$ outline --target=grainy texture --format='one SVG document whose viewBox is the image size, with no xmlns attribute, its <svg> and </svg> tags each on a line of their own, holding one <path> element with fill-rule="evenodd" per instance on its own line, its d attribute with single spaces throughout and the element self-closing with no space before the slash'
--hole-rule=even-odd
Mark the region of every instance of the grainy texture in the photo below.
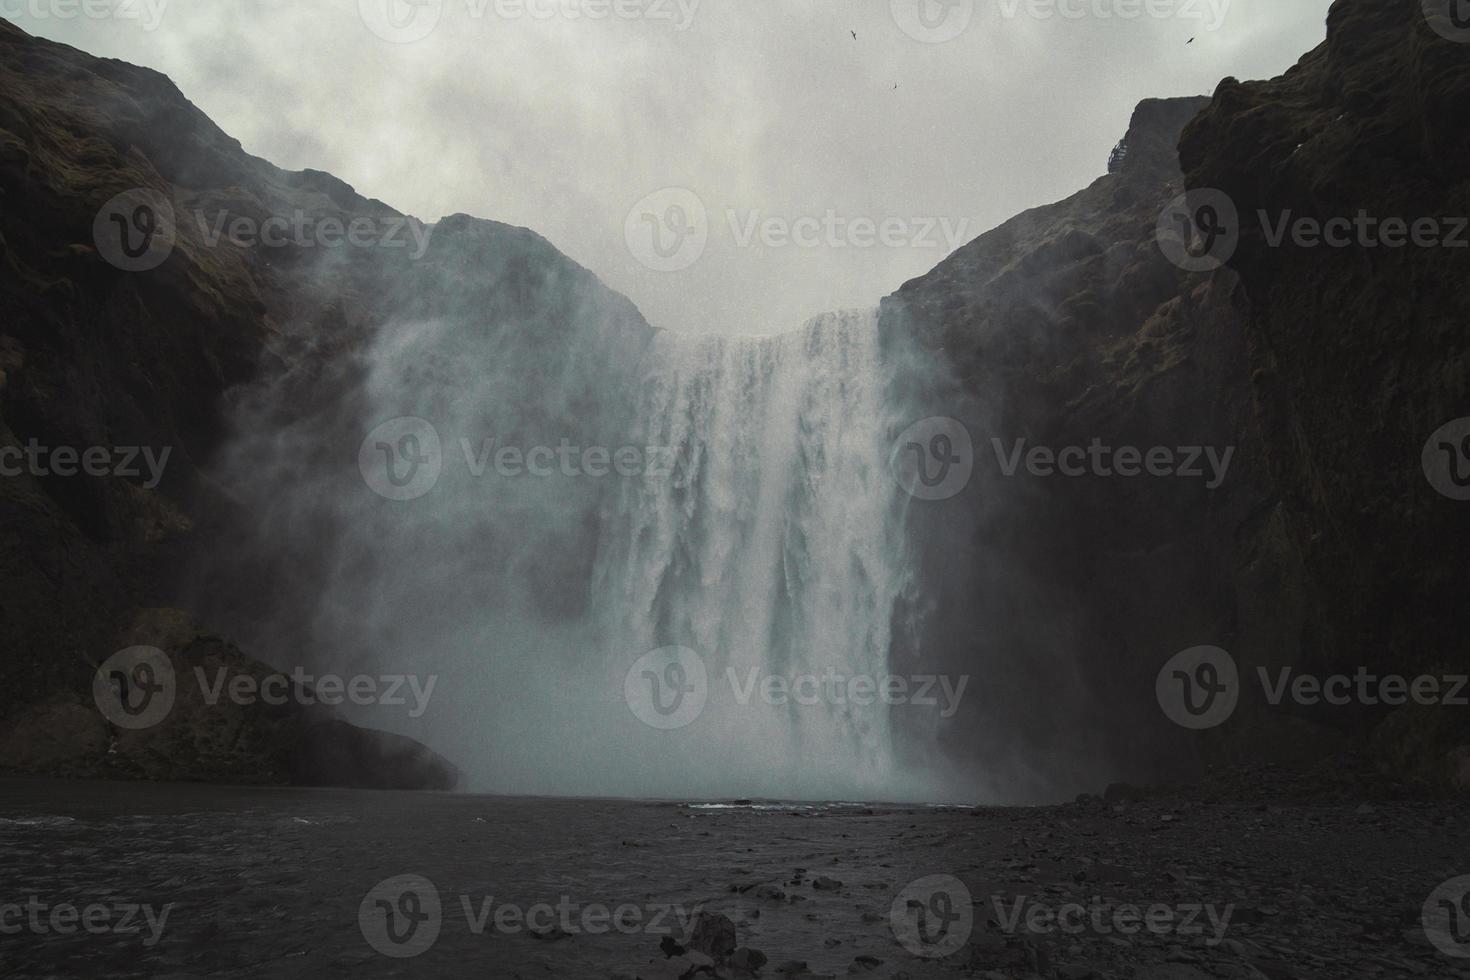
<svg viewBox="0 0 1470 980">
<path fill-rule="evenodd" d="M 1268 770 L 1221 773 L 1221 784 L 1037 810 L 830 807 L 695 809 L 669 804 L 491 799 L 471 796 L 9 782 L 0 809 L 0 871 L 10 886 L 4 901 L 174 903 L 156 946 L 143 946 L 146 935 L 0 935 L 6 977 L 75 976 L 347 977 L 427 976 L 673 979 L 689 966 L 660 952 L 665 940 L 688 946 L 698 913 L 728 917 L 739 946 L 766 956 L 765 977 L 976 977 L 1010 980 L 1346 980 L 1461 979 L 1470 971 L 1429 945 L 1419 924 L 1422 906 L 1439 883 L 1464 872 L 1470 826 L 1454 805 L 1396 802 L 1346 769 L 1339 780 Z M 362 899 L 383 880 L 405 874 L 421 875 L 436 887 L 443 912 L 437 939 L 419 957 L 400 960 L 377 954 L 358 926 Z M 890 918 L 895 900 L 914 880 L 952 874 L 967 890 L 975 921 L 967 942 L 946 959 L 922 960 L 897 942 Z M 1108 910 L 1094 929 L 1091 910 L 1162 905 L 1178 909 L 1175 927 L 1120 936 Z M 1086 928 L 1066 932 L 1009 924 L 1017 900 L 1046 909 L 1076 904 L 1089 911 Z M 521 919 L 495 918 L 507 906 L 525 912 L 539 904 L 571 910 L 534 937 Z M 632 925 L 581 927 L 585 910 L 636 908 Z M 716 920 L 700 932 L 717 952 L 729 944 Z M 1191 911 L 1212 906 L 1224 929 Z"/>
</svg>

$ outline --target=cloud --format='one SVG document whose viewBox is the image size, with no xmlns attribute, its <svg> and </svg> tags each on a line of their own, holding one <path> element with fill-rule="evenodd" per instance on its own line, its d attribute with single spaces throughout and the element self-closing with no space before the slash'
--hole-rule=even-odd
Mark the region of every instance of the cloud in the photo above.
<svg viewBox="0 0 1470 980">
<path fill-rule="evenodd" d="M 1151 0 L 1173 16 L 1120 19 L 1131 0 L 1055 0 L 1078 17 L 1034 15 L 1052 8 L 1026 0 L 980 0 L 964 31 L 942 44 L 914 39 L 891 8 L 920 3 L 936 18 L 949 8 L 939 0 L 499 0 L 425 0 L 438 19 L 426 37 L 401 44 L 382 39 L 367 26 L 391 1 L 407 19 L 407 0 L 170 0 L 150 31 L 145 19 L 57 17 L 63 0 L 0 0 L 0 10 L 30 32 L 160 70 L 249 150 L 285 167 L 329 170 L 361 191 L 428 220 L 459 211 L 533 228 L 633 300 L 659 327 L 696 332 L 784 332 L 829 309 L 869 305 L 944 258 L 943 242 L 863 246 L 851 220 L 914 222 L 946 218 L 973 237 L 1021 210 L 1066 196 L 1099 176 L 1137 101 L 1147 97 L 1210 93 L 1220 78 L 1276 75 L 1321 40 L 1328 0 L 1232 0 L 1217 31 L 1185 15 L 1223 0 Z M 648 269 L 625 244 L 625 222 L 632 205 L 666 186 L 691 189 L 708 210 L 708 245 L 695 263 L 672 273 Z M 770 218 L 779 224 L 837 219 L 845 230 L 806 247 L 756 235 L 743 247 L 734 229 Z"/>
</svg>

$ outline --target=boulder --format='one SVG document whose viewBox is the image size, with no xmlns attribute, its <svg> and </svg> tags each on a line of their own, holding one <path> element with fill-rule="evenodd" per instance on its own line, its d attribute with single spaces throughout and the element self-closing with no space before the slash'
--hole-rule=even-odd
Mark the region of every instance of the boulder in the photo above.
<svg viewBox="0 0 1470 980">
<path fill-rule="evenodd" d="M 138 613 L 114 645 L 117 650 L 138 646 L 160 650 L 172 673 L 173 702 L 167 713 L 151 726 L 132 730 L 112 724 L 95 701 L 53 700 L 23 711 L 0 732 L 0 770 L 27 774 L 167 781 L 326 786 L 386 789 L 450 790 L 458 783 L 458 770 L 428 748 L 408 737 L 352 725 L 309 697 L 288 697 L 283 705 L 257 698 L 237 699 L 229 695 L 230 686 L 243 677 L 257 684 L 279 672 L 247 656 L 223 638 L 199 631 L 184 611 L 152 608 Z M 290 683 L 287 688 L 302 696 L 312 693 Z"/>
<path fill-rule="evenodd" d="M 735 951 L 738 939 L 735 924 L 724 914 L 702 911 L 695 916 L 687 945 L 689 949 L 703 953 L 718 961 L 722 961 Z"/>
<path fill-rule="evenodd" d="M 26 773 L 65 773 L 75 769 L 97 765 L 106 754 L 110 738 L 109 728 L 103 717 L 91 706 L 69 701 L 53 701 L 34 706 L 24 711 L 0 733 L 0 768 Z"/>
<path fill-rule="evenodd" d="M 765 953 L 743 946 L 736 949 L 730 956 L 729 965 L 734 969 L 753 973 L 758 971 L 768 962 Z"/>
</svg>

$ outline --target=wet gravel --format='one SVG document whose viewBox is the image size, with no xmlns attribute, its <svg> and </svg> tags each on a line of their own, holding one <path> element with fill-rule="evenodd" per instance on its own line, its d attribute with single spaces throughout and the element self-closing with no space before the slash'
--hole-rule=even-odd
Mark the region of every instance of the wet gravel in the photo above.
<svg viewBox="0 0 1470 980">
<path fill-rule="evenodd" d="M 729 918 L 739 946 L 762 955 L 761 976 L 1138 978 L 1146 980 L 1470 978 L 1470 962 L 1438 949 L 1422 929 L 1421 912 L 1437 886 L 1470 872 L 1470 816 L 1451 801 L 1230 802 L 1184 795 L 1027 809 L 845 806 L 695 808 L 671 803 L 513 799 L 446 795 L 10 780 L 0 783 L 0 971 L 4 977 L 667 977 L 700 973 L 700 954 L 681 955 L 698 913 Z M 759 963 L 746 952 L 736 961 L 720 956 L 719 975 L 743 975 L 731 963 Z M 418 929 L 405 946 L 383 937 L 390 909 L 395 935 Z M 923 911 L 930 915 L 921 938 L 909 927 Z"/>
</svg>

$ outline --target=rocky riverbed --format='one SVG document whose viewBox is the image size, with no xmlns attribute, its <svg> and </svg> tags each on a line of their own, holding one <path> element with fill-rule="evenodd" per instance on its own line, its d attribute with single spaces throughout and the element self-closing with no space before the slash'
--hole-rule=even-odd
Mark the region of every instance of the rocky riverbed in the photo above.
<svg viewBox="0 0 1470 980">
<path fill-rule="evenodd" d="M 1459 919 L 1423 919 L 1424 907 L 1453 909 L 1455 878 L 1470 872 L 1470 819 L 1454 803 L 1406 799 L 1392 783 L 1344 774 L 1336 780 L 1263 770 L 1222 774 L 1203 787 L 1149 794 L 1122 787 L 1064 806 L 1025 808 L 538 800 L 407 793 L 10 780 L 0 807 L 0 964 L 6 977 L 224 977 L 443 976 L 614 978 L 846 976 L 1194 980 L 1397 978 L 1470 978 Z"/>
</svg>

